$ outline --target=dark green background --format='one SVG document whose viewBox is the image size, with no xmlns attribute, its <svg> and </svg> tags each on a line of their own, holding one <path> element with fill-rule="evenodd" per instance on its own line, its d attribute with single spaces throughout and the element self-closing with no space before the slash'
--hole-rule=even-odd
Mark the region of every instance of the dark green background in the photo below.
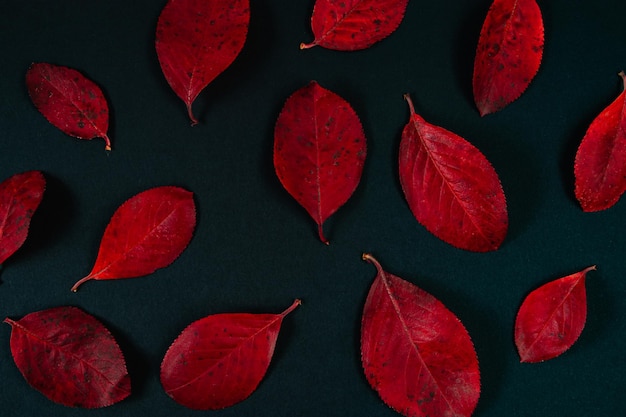
<svg viewBox="0 0 626 417">
<path fill-rule="evenodd" d="M 177 404 L 162 391 L 158 376 L 160 362 L 170 343 L 188 323 L 210 314 L 225 312 L 280 312 L 300 297 L 304 304 L 286 318 L 268 374 L 250 399 L 223 411 L 205 413 L 223 416 L 395 416 L 365 381 L 359 359 L 360 313 L 376 269 L 361 260 L 361 252 L 372 252 L 385 268 L 435 295 L 463 321 L 475 344 L 481 367 L 482 393 L 474 416 L 624 416 L 622 401 L 626 329 L 625 200 L 605 212 L 583 214 L 573 195 L 573 157 L 591 120 L 623 90 L 617 73 L 626 67 L 626 2 L 615 0 L 540 0 L 546 31 L 544 58 L 538 74 L 525 94 L 502 112 L 480 118 L 472 102 L 471 85 L 474 51 L 490 1 L 411 1 L 399 30 L 365 51 L 347 53 L 321 49 L 299 50 L 300 42 L 313 40 L 309 22 L 314 0 L 252 0 L 249 36 L 239 58 L 202 93 L 193 107 L 201 125 L 190 127 L 183 104 L 170 89 L 160 71 L 153 44 L 156 21 L 165 0 L 52 1 L 1 0 L 0 9 L 0 181 L 25 170 L 43 170 L 48 182 L 45 198 L 33 220 L 30 236 L 24 247 L 3 265 L 0 289 L 0 317 L 20 318 L 31 312 L 62 305 L 75 305 L 96 316 L 111 329 L 125 354 L 133 386 L 131 398 L 101 410 L 70 409 L 51 402 L 29 387 L 13 363 L 9 348 L 10 326 L 0 326 L 0 415 L 5 416 L 201 416 Z M 397 175 L 397 153 L 401 130 L 409 116 L 403 93 L 410 93 L 421 116 L 466 138 L 485 154 L 500 175 L 508 201 L 510 228 L 502 248 L 494 253 L 478 254 L 455 249 L 429 234 L 413 217 L 404 200 Z M 286 97 L 313 79 L 347 99 L 361 117 L 368 142 L 368 155 L 361 183 L 352 198 L 325 224 L 330 247 L 318 242 L 314 223 L 280 185 L 272 166 L 273 125 Z M 170 266 L 144 278 L 86 283 L 76 294 L 69 291 L 73 283 L 91 270 L 105 225 L 121 202 L 143 190 L 158 185 L 180 185 L 194 192 L 198 209 L 198 226 L 188 249 Z M 520 364 L 513 342 L 514 316 L 524 296 L 541 284 L 594 264 L 599 268 L 588 275 L 588 321 L 579 341 L 561 357 L 539 364 Z M 48 123 L 29 101 L 24 82 L 25 71 L 34 60 L 77 68 L 103 88 L 111 108 L 112 153 L 106 154 L 102 140 L 82 141 L 68 137 Z"/>
</svg>

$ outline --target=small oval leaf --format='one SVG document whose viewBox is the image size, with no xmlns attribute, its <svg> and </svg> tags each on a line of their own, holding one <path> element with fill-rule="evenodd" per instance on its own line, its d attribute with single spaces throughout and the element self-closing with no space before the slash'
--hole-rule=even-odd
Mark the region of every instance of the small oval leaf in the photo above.
<svg viewBox="0 0 626 417">
<path fill-rule="evenodd" d="M 46 63 L 33 63 L 28 70 L 26 76 L 26 83 L 30 97 L 36 107 L 50 123 L 68 135 L 85 140 L 90 140 L 98 137 L 105 140 L 105 150 L 111 150 L 111 143 L 107 133 L 109 122 L 109 111 L 108 104 L 101 90 L 98 86 L 75 69 Z"/>
<path fill-rule="evenodd" d="M 191 240 L 196 223 L 195 206 L 192 193 L 179 187 L 165 186 L 150 189 L 136 195 L 128 200 L 117 209 L 105 230 L 96 260 L 91 272 L 71 288 L 75 293 L 81 284 L 90 280 L 103 280 L 138 277 L 149 274 L 172 263 L 183 251 Z"/>
<path fill-rule="evenodd" d="M 584 270 L 553 281 L 543 285 L 530 293 L 523 302 L 517 314 L 515 325 L 515 342 L 522 362 L 538 362 L 548 360 L 560 355 L 570 348 L 580 336 L 586 322 L 587 308 L 585 282 L 585 275 L 591 270 L 595 270 L 595 265 Z"/>
<path fill-rule="evenodd" d="M 30 171 L 11 176 L 0 184 L 0 266 L 23 245 L 27 237 L 31 219 L 43 198 L 46 182 L 43 174 L 39 171 Z"/>
<path fill-rule="evenodd" d="M 410 208 L 419 223 L 440 239 L 456 247 L 470 251 L 483 252 L 496 250 L 502 243 L 508 230 L 508 216 L 505 196 L 496 171 L 482 153 L 465 139 L 445 129 L 427 122 L 415 112 L 410 98 L 406 95 L 410 110 L 410 120 L 403 130 L 399 155 L 399 172 L 401 185 Z"/>
<path fill-rule="evenodd" d="M 480 394 L 480 376 L 477 356 L 469 335 L 460 320 L 436 298 L 414 285 L 383 270 L 379 263 L 370 254 L 364 254 L 363 259 L 373 264 L 377 270 L 377 275 L 369 291 L 363 312 L 361 331 L 361 347 L 362 363 L 367 381 L 386 404 L 398 412 L 408 417 L 437 416 L 469 417 L 476 407 Z"/>
<path fill-rule="evenodd" d="M 544 27 L 540 9 L 535 0 L 494 0 L 489 10 L 481 31 L 475 58 L 473 80 L 474 99 L 481 116 L 500 110 L 521 96 L 537 73 L 542 59 L 544 40 Z"/>
<path fill-rule="evenodd" d="M 605 210 L 615 205 L 626 189 L 626 74 L 622 71 L 619 75 L 623 78 L 624 89 L 618 97 L 596 117 L 589 127 L 577 151 L 574 167 L 575 181 L 575 194 L 584 212 Z"/>
<path fill-rule="evenodd" d="M 189 117 L 193 125 L 198 123 L 192 112 L 192 104 L 201 91 L 229 66 L 239 54 L 243 47 L 246 39 L 250 17 L 249 0 L 221 0 L 217 1 L 195 0 L 169 0 L 161 12 L 157 24 L 155 45 L 158 58 L 163 74 L 173 90 L 186 105 Z"/>
<path fill-rule="evenodd" d="M 358 116 L 347 101 L 313 81 L 306 86 L 296 91 L 286 102 L 277 120 L 274 133 L 274 151 L 273 156 L 275 171 L 282 185 L 297 202 L 306 209 L 317 224 L 319 237 L 322 242 L 328 243 L 323 233 L 322 224 L 347 201 L 356 188 L 360 180 L 366 155 L 366 139 Z"/>
<path fill-rule="evenodd" d="M 335 50 L 350 51 L 365 49 L 377 42 L 387 37 L 397 29 L 405 14 L 408 0 L 346 0 L 342 1 L 330 0 L 316 0 L 311 20 L 311 24 L 315 40 L 309 44 L 301 43 L 300 48 L 305 49 L 317 46 Z"/>
<path fill-rule="evenodd" d="M 52 401 L 70 407 L 94 408 L 105 407 L 118 402 L 129 396 L 131 391 L 130 380 L 122 352 L 111 334 L 97 319 L 75 307 L 58 307 L 29 314 L 16 322 L 8 318 L 4 321 L 12 326 L 10 342 L 11 351 L 16 365 L 28 383 Z"/>
<path fill-rule="evenodd" d="M 289 308 L 280 314 L 262 314 L 232 313 L 211 315 L 192 323 L 182 332 L 169 348 L 161 364 L 161 382 L 166 393 L 178 403 L 191 409 L 206 410 L 214 410 L 226 408 L 242 401 L 252 394 L 263 378 L 271 361 L 283 318 L 300 304 L 300 300 L 296 300 Z"/>
</svg>

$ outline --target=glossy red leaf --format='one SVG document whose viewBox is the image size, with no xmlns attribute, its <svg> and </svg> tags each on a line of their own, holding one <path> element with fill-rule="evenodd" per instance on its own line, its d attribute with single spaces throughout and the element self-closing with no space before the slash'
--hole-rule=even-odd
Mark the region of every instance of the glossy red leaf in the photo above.
<svg viewBox="0 0 626 417">
<path fill-rule="evenodd" d="M 544 40 L 544 28 L 540 9 L 535 0 L 494 0 L 489 10 L 481 31 L 475 58 L 473 81 L 474 100 L 482 116 L 502 109 L 521 96 L 537 73 L 542 59 Z"/>
<path fill-rule="evenodd" d="M 195 205 L 192 193 L 179 187 L 164 186 L 150 189 L 140 193 L 129 199 L 117 209 L 105 230 L 96 260 L 91 272 L 72 287 L 72 291 L 76 291 L 81 284 L 90 280 L 104 280 L 136 277 L 146 275 L 171 264 L 189 244 L 196 224 Z"/>
<path fill-rule="evenodd" d="M 460 320 L 438 300 L 430 294 L 410 283 L 383 270 L 379 263 L 370 254 L 364 254 L 362 258 L 376 266 L 377 274 L 368 294 L 363 313 L 361 331 L 361 346 L 362 364 L 368 382 L 386 404 L 398 412 L 408 417 L 439 416 L 470 416 L 477 405 L 480 394 L 480 376 L 477 356 L 469 335 Z"/>
<path fill-rule="evenodd" d="M 300 300 L 296 300 L 289 308 L 280 314 L 264 314 L 232 313 L 211 315 L 194 322 L 183 331 L 169 348 L 161 364 L 161 382 L 166 393 L 178 403 L 192 409 L 205 410 L 214 410 L 226 408 L 244 400 L 253 393 L 263 378 L 271 361 L 283 318 L 301 304 Z"/>
<path fill-rule="evenodd" d="M 28 171 L 11 177 L 0 183 L 0 266 L 23 245 L 27 237 L 31 219 L 42 200 L 46 182 L 42 173 L 38 171 Z"/>
<path fill-rule="evenodd" d="M 274 165 L 276 173 L 283 186 L 296 201 L 305 208 L 318 225 L 318 233 L 321 240 L 328 244 L 322 229 L 323 223 L 347 201 L 356 188 L 360 180 L 366 155 L 366 139 L 358 116 L 347 101 L 313 81 L 306 86 L 296 91 L 286 102 L 277 120 L 274 135 Z"/>
<path fill-rule="evenodd" d="M 311 24 L 315 40 L 310 43 L 301 43 L 300 48 L 305 49 L 317 46 L 335 50 L 350 51 L 364 49 L 385 38 L 396 30 L 404 17 L 408 0 L 316 0 L 312 15 Z"/>
<path fill-rule="evenodd" d="M 28 70 L 26 76 L 26 85 L 31 99 L 36 107 L 50 123 L 68 135 L 81 139 L 88 140 L 101 137 L 105 142 L 105 150 L 111 150 L 111 143 L 107 134 L 109 123 L 109 111 L 108 104 L 100 88 L 92 81 L 75 69 L 46 63 L 33 63 Z"/>
<path fill-rule="evenodd" d="M 405 96 L 410 106 L 410 120 L 403 130 L 399 155 L 399 169 L 401 185 L 410 208 L 417 220 L 429 231 L 442 240 L 456 247 L 470 251 L 483 252 L 495 250 L 499 247 L 505 238 L 508 226 L 508 217 L 505 197 L 497 173 L 483 154 L 463 138 L 441 127 L 430 124 L 417 114 L 409 97 Z"/>
<path fill-rule="evenodd" d="M 625 98 L 626 92 L 622 91 L 618 97 L 596 117 L 589 127 L 578 149 L 575 159 L 574 169 L 575 179 L 575 195 L 582 208 L 586 212 L 600 211 L 612 207 L 626 190 L 626 107 Z M 623 71 L 619 73 L 622 78 L 626 90 L 626 76 Z"/>
<path fill-rule="evenodd" d="M 170 86 L 186 106 L 193 126 L 198 122 L 192 112 L 192 104 L 201 91 L 229 66 L 231 65 L 242 49 L 246 39 L 250 17 L 249 0 L 169 0 L 160 14 L 157 25 L 155 46 L 162 71 Z"/>
<path fill-rule="evenodd" d="M 531 292 L 524 300 L 518 312 L 515 324 L 515 342 L 522 362 L 538 362 L 548 360 L 560 355 L 570 348 L 580 336 L 586 322 L 587 308 L 585 282 L 585 275 L 591 270 L 595 270 L 595 265 L 584 270 L 550 282 Z"/>
<path fill-rule="evenodd" d="M 10 345 L 15 363 L 28 383 L 52 401 L 71 407 L 94 408 L 105 407 L 118 402 L 129 396 L 131 391 L 130 381 L 122 352 L 111 334 L 97 319 L 75 307 L 58 307 L 29 314 L 16 322 L 8 318 L 4 321 L 12 326 Z"/>
</svg>

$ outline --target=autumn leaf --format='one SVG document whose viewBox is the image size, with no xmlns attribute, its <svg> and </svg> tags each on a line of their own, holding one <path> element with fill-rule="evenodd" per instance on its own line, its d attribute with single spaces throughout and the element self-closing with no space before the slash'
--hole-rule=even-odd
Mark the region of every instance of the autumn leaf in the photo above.
<svg viewBox="0 0 626 417">
<path fill-rule="evenodd" d="M 280 314 L 264 314 L 230 313 L 211 315 L 192 323 L 181 333 L 168 350 L 161 364 L 161 382 L 167 394 L 181 405 L 198 410 L 214 410 L 226 408 L 244 400 L 254 392 L 264 376 L 272 358 L 276 342 L 284 317 L 300 305 L 300 300 L 296 300 L 289 308 Z"/>
<path fill-rule="evenodd" d="M 249 0 L 169 0 L 161 12 L 157 24 L 155 46 L 160 66 L 167 81 L 177 95 L 186 105 L 189 117 L 193 125 L 198 123 L 192 112 L 192 104 L 201 91 L 229 66 L 231 65 L 242 49 L 246 39 L 250 17 Z"/>
<path fill-rule="evenodd" d="M 319 237 L 322 242 L 328 243 L 322 229 L 323 223 L 347 201 L 356 188 L 360 180 L 366 155 L 366 139 L 358 116 L 347 101 L 313 81 L 306 86 L 296 91 L 286 102 L 276 122 L 274 134 L 274 165 L 276 173 L 282 185 L 299 204 L 304 207 L 317 224 Z"/>
<path fill-rule="evenodd" d="M 362 363 L 367 381 L 387 405 L 407 417 L 440 416 L 470 417 L 476 406 L 480 395 L 480 376 L 477 356 L 469 335 L 460 320 L 438 300 L 430 294 L 410 283 L 383 270 L 377 260 L 368 254 L 364 254 L 363 259 L 373 264 L 377 270 L 377 275 L 369 291 L 363 312 L 361 330 L 361 349 Z"/>
<path fill-rule="evenodd" d="M 474 99 L 481 116 L 500 110 L 521 96 L 537 73 L 542 59 L 544 40 L 544 30 L 541 12 L 535 0 L 494 0 L 489 10 L 480 34 L 474 64 L 473 85 Z"/>
<path fill-rule="evenodd" d="M 169 265 L 179 256 L 189 243 L 196 225 L 195 206 L 192 193 L 179 187 L 165 186 L 150 189 L 136 195 L 128 200 L 117 209 L 105 230 L 96 260 L 91 272 L 72 287 L 72 291 L 76 292 L 79 286 L 90 280 L 105 280 L 136 277 L 146 275 Z"/>
<path fill-rule="evenodd" d="M 311 25 L 315 39 L 310 43 L 301 43 L 300 48 L 305 49 L 317 46 L 335 50 L 350 51 L 365 49 L 387 37 L 397 29 L 405 14 L 408 0 L 316 0 L 311 20 Z"/>
<path fill-rule="evenodd" d="M 11 353 L 18 368 L 28 383 L 52 401 L 70 407 L 94 408 L 105 407 L 118 402 L 129 396 L 131 391 L 130 381 L 122 352 L 111 334 L 97 319 L 75 307 L 58 307 L 29 314 L 17 321 L 6 318 L 5 322 L 12 326 L 10 342 Z"/>
<path fill-rule="evenodd" d="M 23 245 L 27 237 L 32 216 L 38 207 L 43 197 L 46 183 L 44 176 L 40 171 L 29 171 L 11 176 L 0 184 L 0 266 Z"/>
<path fill-rule="evenodd" d="M 508 230 L 508 217 L 505 196 L 496 171 L 482 153 L 465 139 L 441 127 L 430 124 L 416 113 L 409 96 L 405 94 L 410 110 L 410 119 L 402 133 L 399 156 L 399 174 L 402 189 L 411 210 L 417 220 L 428 230 L 440 239 L 456 247 L 470 251 L 483 252 L 496 250 L 502 243 Z"/>
<path fill-rule="evenodd" d="M 518 312 L 515 323 L 515 342 L 522 362 L 538 362 L 548 360 L 560 355 L 570 348 L 580 336 L 585 325 L 587 313 L 587 307 L 585 283 L 586 273 L 597 268 L 592 266 L 580 272 L 555 280 L 543 285 L 530 293 L 523 302 Z"/>
<path fill-rule="evenodd" d="M 576 155 L 574 167 L 575 181 L 575 194 L 584 212 L 590 212 L 604 210 L 613 206 L 619 199 L 626 189 L 626 109 L 625 98 L 626 94 L 623 90 L 620 95 L 594 119 L 583 138 Z M 619 73 L 626 89 L 626 76 L 623 71 Z"/>
<path fill-rule="evenodd" d="M 75 69 L 46 63 L 33 63 L 26 73 L 26 83 L 30 97 L 36 107 L 50 123 L 68 135 L 85 140 L 90 140 L 96 138 L 103 138 L 105 142 L 105 150 L 111 150 L 111 143 L 107 133 L 109 122 L 109 111 L 108 104 L 101 90 L 98 86 Z"/>
</svg>

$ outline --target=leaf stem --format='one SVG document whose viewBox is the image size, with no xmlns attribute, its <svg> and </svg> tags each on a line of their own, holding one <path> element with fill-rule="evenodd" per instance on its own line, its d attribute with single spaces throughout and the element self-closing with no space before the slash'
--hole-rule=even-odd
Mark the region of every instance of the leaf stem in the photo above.
<svg viewBox="0 0 626 417">
<path fill-rule="evenodd" d="M 198 124 L 199 123 L 197 119 L 194 116 L 192 111 L 192 107 L 191 103 L 188 103 L 186 104 L 188 115 L 191 121 L 191 126 L 194 126 Z"/>
<path fill-rule="evenodd" d="M 618 75 L 622 78 L 624 85 L 624 90 L 626 90 L 626 75 L 624 71 L 623 70 L 618 73 Z"/>
<path fill-rule="evenodd" d="M 308 44 L 303 42 L 301 43 L 300 44 L 300 50 L 309 49 L 318 45 L 317 44 L 314 40 L 313 42 L 309 43 Z"/>
<path fill-rule="evenodd" d="M 320 239 L 324 244 L 329 245 L 329 243 L 328 239 L 326 239 L 323 233 L 323 229 L 321 224 L 318 224 L 318 234 Z"/>
<path fill-rule="evenodd" d="M 303 303 L 301 301 L 300 299 L 295 299 L 291 306 L 285 310 L 285 311 L 280 314 L 283 318 L 284 317 L 290 313 L 296 308 Z"/>
<path fill-rule="evenodd" d="M 412 114 L 416 114 L 414 106 L 409 94 L 407 93 L 403 95 L 403 97 L 407 102 L 409 106 L 410 112 Z"/>
<path fill-rule="evenodd" d="M 71 289 L 72 292 L 77 292 L 79 286 L 88 281 L 92 279 L 91 275 L 89 275 L 85 277 L 76 282 L 72 288 Z"/>
<path fill-rule="evenodd" d="M 105 135 L 101 138 L 103 138 L 105 142 L 105 151 L 111 151 L 111 143 L 110 139 L 107 134 L 103 134 Z"/>
<path fill-rule="evenodd" d="M 382 273 L 383 272 L 382 267 L 380 264 L 371 254 L 367 253 L 363 253 L 362 255 L 362 259 L 372 264 L 376 267 L 378 273 Z"/>
</svg>

